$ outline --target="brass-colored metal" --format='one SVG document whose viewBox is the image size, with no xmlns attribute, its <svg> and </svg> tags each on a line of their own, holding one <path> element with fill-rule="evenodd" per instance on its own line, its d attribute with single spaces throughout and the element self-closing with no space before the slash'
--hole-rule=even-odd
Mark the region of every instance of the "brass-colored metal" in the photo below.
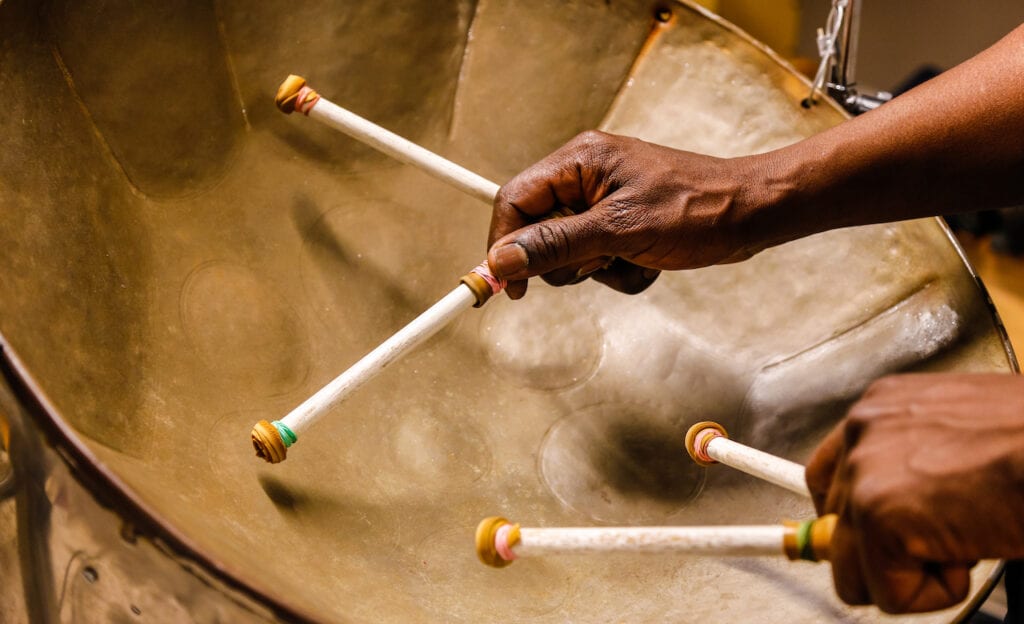
<svg viewBox="0 0 1024 624">
<path fill-rule="evenodd" d="M 275 426 L 266 420 L 262 420 L 252 427 L 251 436 L 252 443 L 258 457 L 272 464 L 278 463 L 286 459 L 287 449 L 278 431 Z"/>
<path fill-rule="evenodd" d="M 992 311 L 940 222 L 927 220 L 840 230 L 770 249 L 741 264 L 663 274 L 642 296 L 625 297 L 590 281 L 560 290 L 535 282 L 520 302 L 499 296 L 456 322 L 361 388 L 303 439 L 302 459 L 269 468 L 255 461 L 243 435 L 255 421 L 278 419 L 446 293 L 460 268 L 474 266 L 485 252 L 490 208 L 321 125 L 278 114 L 269 98 L 291 67 L 306 73 L 329 99 L 492 180 L 507 180 L 581 131 L 594 127 L 722 157 L 768 151 L 842 122 L 844 113 L 828 105 L 802 109 L 807 83 L 757 43 L 694 6 L 649 1 L 476 0 L 336 3 L 87 0 L 2 0 L 0 15 L 0 92 L 10 94 L 0 126 L 0 331 L 53 411 L 28 410 L 64 448 L 47 456 L 84 474 L 77 482 L 106 489 L 97 499 L 161 544 L 144 565 L 165 556 L 152 592 L 167 591 L 159 612 L 184 622 L 219 610 L 184 601 L 195 584 L 168 580 L 177 572 L 232 588 L 286 620 L 377 622 L 666 620 L 678 617 L 745 620 L 764 611 L 790 623 L 872 617 L 839 604 L 823 566 L 619 556 L 609 566 L 562 558 L 512 565 L 496 582 L 465 545 L 483 509 L 502 508 L 539 527 L 603 524 L 767 524 L 814 513 L 809 504 L 728 471 L 702 471 L 679 452 L 679 441 L 696 418 L 713 419 L 752 447 L 802 460 L 863 388 L 879 375 L 901 371 L 1010 371 L 1015 365 Z M 112 609 L 127 610 L 135 586 L 115 585 L 103 565 L 114 544 L 59 536 L 51 570 L 75 569 L 88 556 L 100 582 L 68 585 L 76 622 L 108 621 Z M 0 570 L 18 563 L 6 548 L 17 542 L 0 506 Z M 982 595 L 996 566 L 987 561 L 973 571 L 974 596 Z M 30 621 L 15 611 L 2 587 L 0 621 Z M 58 497 L 62 518 L 79 519 L 77 499 Z M 921 622 L 955 621 L 956 609 L 922 617 Z M 240 621 L 227 596 L 221 621 Z M 664 24 L 654 14 L 663 5 L 673 13 Z"/>
</svg>

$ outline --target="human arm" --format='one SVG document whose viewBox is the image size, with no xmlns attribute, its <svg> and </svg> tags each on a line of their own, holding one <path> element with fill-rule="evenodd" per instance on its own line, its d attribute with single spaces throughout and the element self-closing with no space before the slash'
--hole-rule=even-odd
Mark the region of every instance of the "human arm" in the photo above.
<svg viewBox="0 0 1024 624">
<path fill-rule="evenodd" d="M 1024 200 L 1024 27 L 1019 27 L 985 52 L 878 109 L 794 145 L 760 155 L 731 159 L 717 159 L 596 132 L 585 133 L 504 185 L 495 203 L 489 240 L 491 269 L 513 282 L 508 291 L 514 299 L 525 294 L 526 277 L 543 274 L 554 283 L 569 283 L 586 274 L 628 293 L 642 290 L 657 274 L 643 269 L 685 269 L 742 259 L 772 245 L 833 228 L 1008 205 Z M 577 215 L 534 224 L 535 219 L 561 206 L 569 206 Z M 608 269 L 599 269 L 611 256 L 621 259 Z"/>
<path fill-rule="evenodd" d="M 900 613 L 942 609 L 962 601 L 969 594 L 969 570 L 980 558 L 1024 559 L 1024 376 L 992 374 L 920 374 L 888 377 L 874 383 L 814 453 L 806 468 L 807 481 L 818 512 L 839 514 L 829 556 L 838 595 L 850 604 L 876 604 L 887 612 Z"/>
</svg>

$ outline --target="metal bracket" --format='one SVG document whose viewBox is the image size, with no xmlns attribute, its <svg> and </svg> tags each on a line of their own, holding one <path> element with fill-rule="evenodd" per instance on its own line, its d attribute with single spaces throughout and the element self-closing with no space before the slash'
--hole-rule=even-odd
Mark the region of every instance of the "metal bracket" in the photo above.
<svg viewBox="0 0 1024 624">
<path fill-rule="evenodd" d="M 852 114 L 857 115 L 874 109 L 892 98 L 892 94 L 885 92 L 871 94 L 859 92 L 855 86 L 855 68 L 861 5 L 859 0 L 833 0 L 825 27 L 818 29 L 817 41 L 819 54 L 821 59 L 809 94 L 804 103 L 807 107 L 817 104 L 820 94 L 827 94 Z"/>
</svg>

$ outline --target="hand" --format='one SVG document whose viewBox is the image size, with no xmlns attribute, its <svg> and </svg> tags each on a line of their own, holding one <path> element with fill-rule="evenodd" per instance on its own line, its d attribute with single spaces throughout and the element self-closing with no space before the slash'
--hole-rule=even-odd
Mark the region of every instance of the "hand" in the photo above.
<svg viewBox="0 0 1024 624">
<path fill-rule="evenodd" d="M 849 604 L 875 604 L 891 614 L 942 609 L 962 601 L 969 593 L 969 570 L 980 558 L 1024 558 L 1024 378 L 1014 375 L 920 374 L 888 377 L 874 383 L 815 452 L 807 466 L 806 478 L 819 514 L 838 513 L 839 521 L 832 541 L 830 557 L 837 594 Z"/>
<path fill-rule="evenodd" d="M 488 260 L 492 271 L 509 281 L 508 294 L 515 300 L 525 295 L 527 277 L 539 275 L 554 286 L 575 283 L 589 276 L 617 290 L 628 293 L 640 292 L 655 280 L 660 270 L 693 268 L 745 259 L 761 248 L 746 247 L 739 234 L 741 219 L 756 202 L 750 189 L 758 189 L 743 159 L 724 160 L 667 148 L 635 139 L 590 130 L 580 135 L 543 160 L 516 176 L 501 189 L 496 199 L 491 224 Z M 564 207 L 577 214 L 538 222 L 542 217 Z"/>
</svg>

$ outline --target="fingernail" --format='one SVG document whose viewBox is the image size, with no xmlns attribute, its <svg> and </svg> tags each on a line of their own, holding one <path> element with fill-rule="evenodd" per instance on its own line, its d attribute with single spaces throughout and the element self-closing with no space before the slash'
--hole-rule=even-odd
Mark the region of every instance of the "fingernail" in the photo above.
<svg viewBox="0 0 1024 624">
<path fill-rule="evenodd" d="M 522 271 L 527 268 L 529 261 L 527 253 L 523 247 L 516 243 L 510 243 L 496 249 L 493 253 L 492 256 L 494 262 L 491 268 L 499 277 L 510 277 Z"/>
<path fill-rule="evenodd" d="M 586 263 L 577 270 L 576 277 L 578 279 L 582 278 L 597 270 L 606 268 L 609 262 L 606 258 L 596 258 Z"/>
<path fill-rule="evenodd" d="M 642 274 L 645 279 L 652 280 L 656 278 L 660 274 L 660 270 L 648 268 L 645 268 L 642 272 Z"/>
</svg>

